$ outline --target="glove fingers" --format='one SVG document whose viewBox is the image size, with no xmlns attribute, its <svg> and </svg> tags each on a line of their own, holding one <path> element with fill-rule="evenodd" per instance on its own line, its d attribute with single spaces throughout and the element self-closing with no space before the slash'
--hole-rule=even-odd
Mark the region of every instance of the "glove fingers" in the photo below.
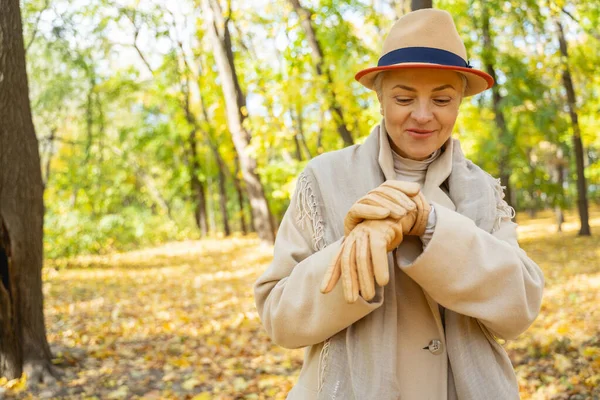
<svg viewBox="0 0 600 400">
<path fill-rule="evenodd" d="M 419 236 L 421 236 L 425 231 L 430 210 L 430 205 L 421 193 L 413 198 L 417 207 L 417 212 L 416 219 L 412 228 L 409 234 Z"/>
<path fill-rule="evenodd" d="M 347 303 L 354 303 L 358 297 L 358 282 L 356 270 L 355 254 L 355 239 L 354 235 L 350 235 L 347 239 L 344 245 L 344 249 L 342 255 L 342 276 L 344 295 Z"/>
<path fill-rule="evenodd" d="M 402 225 L 398 224 L 394 224 L 393 223 L 392 228 L 394 232 L 394 236 L 392 240 L 389 243 L 388 248 L 387 246 L 387 251 L 391 251 L 397 247 L 402 243 L 403 239 Z"/>
<path fill-rule="evenodd" d="M 396 180 L 388 180 L 380 186 L 385 186 L 393 188 L 401 191 L 407 195 L 412 197 L 418 194 L 421 189 L 420 185 L 415 182 L 411 182 Z"/>
<path fill-rule="evenodd" d="M 324 294 L 328 293 L 333 289 L 339 280 L 341 276 L 341 270 L 342 252 L 344 248 L 344 240 L 341 246 L 336 255 L 333 259 L 322 281 L 320 291 Z"/>
<path fill-rule="evenodd" d="M 344 221 L 345 232 L 346 236 L 354 229 L 354 227 L 364 220 L 383 219 L 389 216 L 390 212 L 387 208 L 377 205 L 359 203 L 357 202 L 349 210 Z"/>
<path fill-rule="evenodd" d="M 384 287 L 389 281 L 389 271 L 387 254 L 386 247 L 386 243 L 378 234 L 372 234 L 369 236 L 370 242 L 370 249 L 374 274 L 377 284 Z"/>
<path fill-rule="evenodd" d="M 352 281 L 351 303 L 355 303 L 358 298 L 359 294 L 359 288 L 360 288 L 358 280 L 357 262 L 356 253 L 356 241 L 354 241 L 351 250 L 350 260 L 350 264 L 351 268 L 350 269 Z"/>
<path fill-rule="evenodd" d="M 359 200 L 360 203 L 365 204 L 376 206 L 384 207 L 390 211 L 390 217 L 397 219 L 406 214 L 407 210 L 401 206 L 393 202 L 386 197 L 375 193 L 370 193 L 365 196 Z"/>
<path fill-rule="evenodd" d="M 403 192 L 399 190 L 392 188 L 384 186 L 381 186 L 371 191 L 387 198 L 391 201 L 399 205 L 409 211 L 415 210 L 415 205 L 413 201 Z"/>
<path fill-rule="evenodd" d="M 366 231 L 365 234 L 359 236 L 356 242 L 356 254 L 358 275 L 360 286 L 360 290 L 362 297 L 366 300 L 371 300 L 375 295 L 374 277 L 370 267 L 370 261 L 368 258 L 368 253 L 369 241 L 368 234 Z"/>
</svg>

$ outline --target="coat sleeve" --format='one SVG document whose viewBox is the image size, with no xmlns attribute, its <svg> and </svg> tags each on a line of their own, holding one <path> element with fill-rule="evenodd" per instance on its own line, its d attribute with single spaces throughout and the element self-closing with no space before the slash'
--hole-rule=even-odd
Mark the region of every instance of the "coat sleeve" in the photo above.
<svg viewBox="0 0 600 400">
<path fill-rule="evenodd" d="M 324 294 L 320 293 L 320 285 L 327 269 L 340 248 L 342 242 L 341 238 L 321 249 L 319 236 L 324 228 L 319 206 L 320 200 L 317 187 L 310 171 L 306 170 L 299 177 L 295 192 L 281 223 L 275 241 L 273 261 L 254 284 L 254 293 L 257 310 L 263 325 L 273 342 L 285 348 L 298 348 L 316 344 L 324 341 L 381 306 L 383 302 L 383 288 L 376 287 L 376 296 L 369 302 L 360 297 L 354 304 L 349 304 L 345 301 L 341 280 L 330 293 Z"/>
<path fill-rule="evenodd" d="M 420 256 L 413 263 L 406 265 L 400 264 L 400 268 L 415 281 L 439 304 L 458 313 L 479 319 L 495 336 L 504 339 L 513 339 L 525 331 L 533 322 L 540 311 L 544 281 L 543 274 L 538 265 L 527 256 L 517 243 L 516 224 L 509 220 L 501 222 L 499 228 L 492 234 L 478 228 L 472 220 L 443 206 L 434 203 L 437 217 L 437 223 L 431 240 Z"/>
</svg>

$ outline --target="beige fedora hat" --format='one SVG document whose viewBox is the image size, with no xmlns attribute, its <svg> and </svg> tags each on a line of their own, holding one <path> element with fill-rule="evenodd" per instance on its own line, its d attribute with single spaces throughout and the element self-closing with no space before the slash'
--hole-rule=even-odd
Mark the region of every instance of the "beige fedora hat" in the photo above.
<svg viewBox="0 0 600 400">
<path fill-rule="evenodd" d="M 374 89 L 373 85 L 376 75 L 382 71 L 409 68 L 425 68 L 455 70 L 463 74 L 467 80 L 467 88 L 464 96 L 470 96 L 481 92 L 491 87 L 494 83 L 493 77 L 483 71 L 475 69 L 469 64 L 465 46 L 458 33 L 451 15 L 446 11 L 434 9 L 422 9 L 405 15 L 395 22 L 383 44 L 382 55 L 379 60 L 377 66 L 362 70 L 355 75 L 356 80 L 369 89 Z"/>
</svg>

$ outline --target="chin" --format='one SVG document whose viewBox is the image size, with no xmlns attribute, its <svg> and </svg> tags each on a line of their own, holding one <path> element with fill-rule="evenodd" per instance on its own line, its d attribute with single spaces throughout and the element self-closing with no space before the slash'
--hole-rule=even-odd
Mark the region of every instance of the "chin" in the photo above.
<svg viewBox="0 0 600 400">
<path fill-rule="evenodd" d="M 417 160 L 422 160 L 428 158 L 435 150 L 435 149 L 430 151 L 428 150 L 422 150 L 421 149 L 407 153 L 408 154 L 410 159 Z"/>
</svg>

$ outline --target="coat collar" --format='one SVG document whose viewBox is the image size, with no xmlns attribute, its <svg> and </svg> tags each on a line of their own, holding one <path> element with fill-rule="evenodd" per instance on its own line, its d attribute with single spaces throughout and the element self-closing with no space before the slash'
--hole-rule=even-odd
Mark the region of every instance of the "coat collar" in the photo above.
<svg viewBox="0 0 600 400">
<path fill-rule="evenodd" d="M 453 139 L 449 138 L 442 146 L 442 153 L 436 160 L 432 162 L 427 171 L 424 185 L 422 190 L 426 198 L 432 201 L 437 202 L 445 206 L 454 210 L 455 206 L 447 195 L 440 187 L 445 180 L 449 177 L 452 170 Z M 375 128 L 367 140 L 376 143 L 378 155 L 377 157 L 379 166 L 384 176 L 385 180 L 396 179 L 396 175 L 393 164 L 392 150 L 389 141 L 389 139 L 383 118 L 378 127 Z"/>
</svg>

